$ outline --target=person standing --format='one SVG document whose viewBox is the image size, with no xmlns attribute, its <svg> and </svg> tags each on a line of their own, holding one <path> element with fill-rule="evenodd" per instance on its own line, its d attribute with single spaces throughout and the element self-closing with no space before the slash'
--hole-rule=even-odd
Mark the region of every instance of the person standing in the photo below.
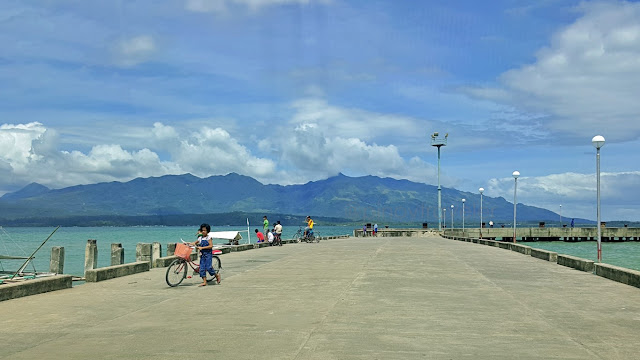
<svg viewBox="0 0 640 360">
<path fill-rule="evenodd" d="M 204 282 L 198 286 L 206 286 L 207 284 L 206 273 L 209 272 L 209 274 L 215 276 L 218 284 L 220 283 L 220 275 L 215 270 L 212 265 L 212 256 L 213 238 L 210 232 L 210 225 L 204 222 L 200 227 L 198 233 L 198 239 L 192 243 L 200 252 L 199 274 L 203 281 Z"/>
<path fill-rule="evenodd" d="M 269 229 L 269 222 L 266 215 L 263 218 L 263 234 L 267 234 L 267 232 Z"/>
<path fill-rule="evenodd" d="M 377 236 L 378 229 L 378 225 L 376 222 L 374 225 L 373 231 L 373 235 L 376 236 Z"/>
<path fill-rule="evenodd" d="M 570 225 L 571 228 L 574 228 L 574 219 L 572 219 Z"/>
<path fill-rule="evenodd" d="M 275 233 L 275 237 L 276 245 L 281 246 L 282 246 L 281 237 L 282 232 L 283 228 L 279 220 L 278 220 L 274 228 Z"/>
</svg>

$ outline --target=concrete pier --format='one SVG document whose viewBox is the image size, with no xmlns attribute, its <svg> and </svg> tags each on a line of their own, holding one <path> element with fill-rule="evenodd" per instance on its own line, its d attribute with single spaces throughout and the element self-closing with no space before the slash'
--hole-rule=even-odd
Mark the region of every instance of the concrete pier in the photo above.
<svg viewBox="0 0 640 360">
<path fill-rule="evenodd" d="M 85 359 L 89 358 L 148 359 L 201 357 L 203 353 L 223 359 L 635 359 L 640 351 L 637 335 L 640 331 L 640 289 L 515 251 L 463 241 L 431 237 L 371 237 L 324 241 L 317 244 L 295 244 L 229 253 L 222 256 L 222 284 L 201 288 L 197 277 L 173 289 L 164 282 L 165 268 L 157 268 L 133 275 L 3 302 L 0 322 L 0 359 Z M 213 334 L 205 341 L 192 330 L 202 321 L 210 323 Z"/>
</svg>

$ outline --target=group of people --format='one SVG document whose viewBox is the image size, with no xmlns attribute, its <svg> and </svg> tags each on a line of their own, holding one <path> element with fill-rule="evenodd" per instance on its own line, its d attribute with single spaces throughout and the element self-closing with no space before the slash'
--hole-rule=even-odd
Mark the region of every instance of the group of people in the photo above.
<svg viewBox="0 0 640 360">
<path fill-rule="evenodd" d="M 373 229 L 371 231 L 371 236 L 377 236 L 378 230 L 378 225 L 377 223 L 373 225 Z M 367 225 L 366 223 L 363 227 L 363 236 L 367 236 Z M 370 227 L 370 224 L 369 225 Z"/>
<path fill-rule="evenodd" d="M 258 229 L 255 229 L 255 232 L 258 239 L 258 243 L 265 242 L 265 233 L 266 235 L 266 241 L 272 246 L 282 246 L 281 236 L 283 228 L 279 220 L 277 220 L 272 230 L 269 227 L 269 221 L 266 215 L 263 218 L 263 229 L 264 233 L 259 231 Z"/>
</svg>

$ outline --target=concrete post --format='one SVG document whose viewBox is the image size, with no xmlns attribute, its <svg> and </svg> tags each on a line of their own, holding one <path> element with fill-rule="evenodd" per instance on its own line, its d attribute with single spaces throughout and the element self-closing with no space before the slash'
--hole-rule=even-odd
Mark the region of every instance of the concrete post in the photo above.
<svg viewBox="0 0 640 360">
<path fill-rule="evenodd" d="M 176 246 L 176 243 L 168 243 L 167 246 L 167 256 L 171 256 L 174 255 Z"/>
<path fill-rule="evenodd" d="M 153 243 L 152 244 L 152 262 L 151 260 L 152 267 L 155 267 L 154 262 L 156 261 L 154 260 L 162 257 L 162 247 L 160 243 L 159 242 L 155 242 Z"/>
<path fill-rule="evenodd" d="M 111 266 L 124 264 L 124 250 L 121 243 L 112 243 L 111 246 Z"/>
<path fill-rule="evenodd" d="M 98 255 L 97 244 L 97 240 L 93 239 L 88 239 L 85 250 L 85 260 L 84 271 L 97 268 L 97 261 Z"/>
<path fill-rule="evenodd" d="M 136 247 L 136 261 L 152 262 L 152 245 L 149 243 L 138 243 Z"/>
<path fill-rule="evenodd" d="M 64 262 L 64 247 L 52 247 L 51 251 L 50 266 L 50 272 L 57 274 L 63 274 Z"/>
</svg>

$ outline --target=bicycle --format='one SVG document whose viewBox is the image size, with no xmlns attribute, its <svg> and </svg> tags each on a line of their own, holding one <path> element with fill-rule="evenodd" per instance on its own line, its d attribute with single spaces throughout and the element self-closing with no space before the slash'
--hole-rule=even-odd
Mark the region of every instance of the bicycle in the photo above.
<svg viewBox="0 0 640 360">
<path fill-rule="evenodd" d="M 165 279 L 167 284 L 172 287 L 178 286 L 187 276 L 189 266 L 194 272 L 199 272 L 199 263 L 196 263 L 191 260 L 191 256 L 192 252 L 195 247 L 190 246 L 185 243 L 177 243 L 176 246 L 175 255 L 179 257 L 171 263 L 167 269 Z M 221 262 L 218 255 L 222 254 L 222 251 L 218 249 L 212 249 L 212 265 L 216 273 L 219 273 L 221 266 Z M 206 276 L 207 283 L 214 280 L 216 276 L 210 275 L 207 271 Z"/>
<path fill-rule="evenodd" d="M 304 241 L 308 243 L 319 242 L 319 236 L 315 235 L 313 230 L 309 230 L 309 234 L 305 235 L 304 233 L 304 229 L 300 226 L 297 232 L 293 235 L 293 239 L 298 243 L 302 241 Z"/>
</svg>

